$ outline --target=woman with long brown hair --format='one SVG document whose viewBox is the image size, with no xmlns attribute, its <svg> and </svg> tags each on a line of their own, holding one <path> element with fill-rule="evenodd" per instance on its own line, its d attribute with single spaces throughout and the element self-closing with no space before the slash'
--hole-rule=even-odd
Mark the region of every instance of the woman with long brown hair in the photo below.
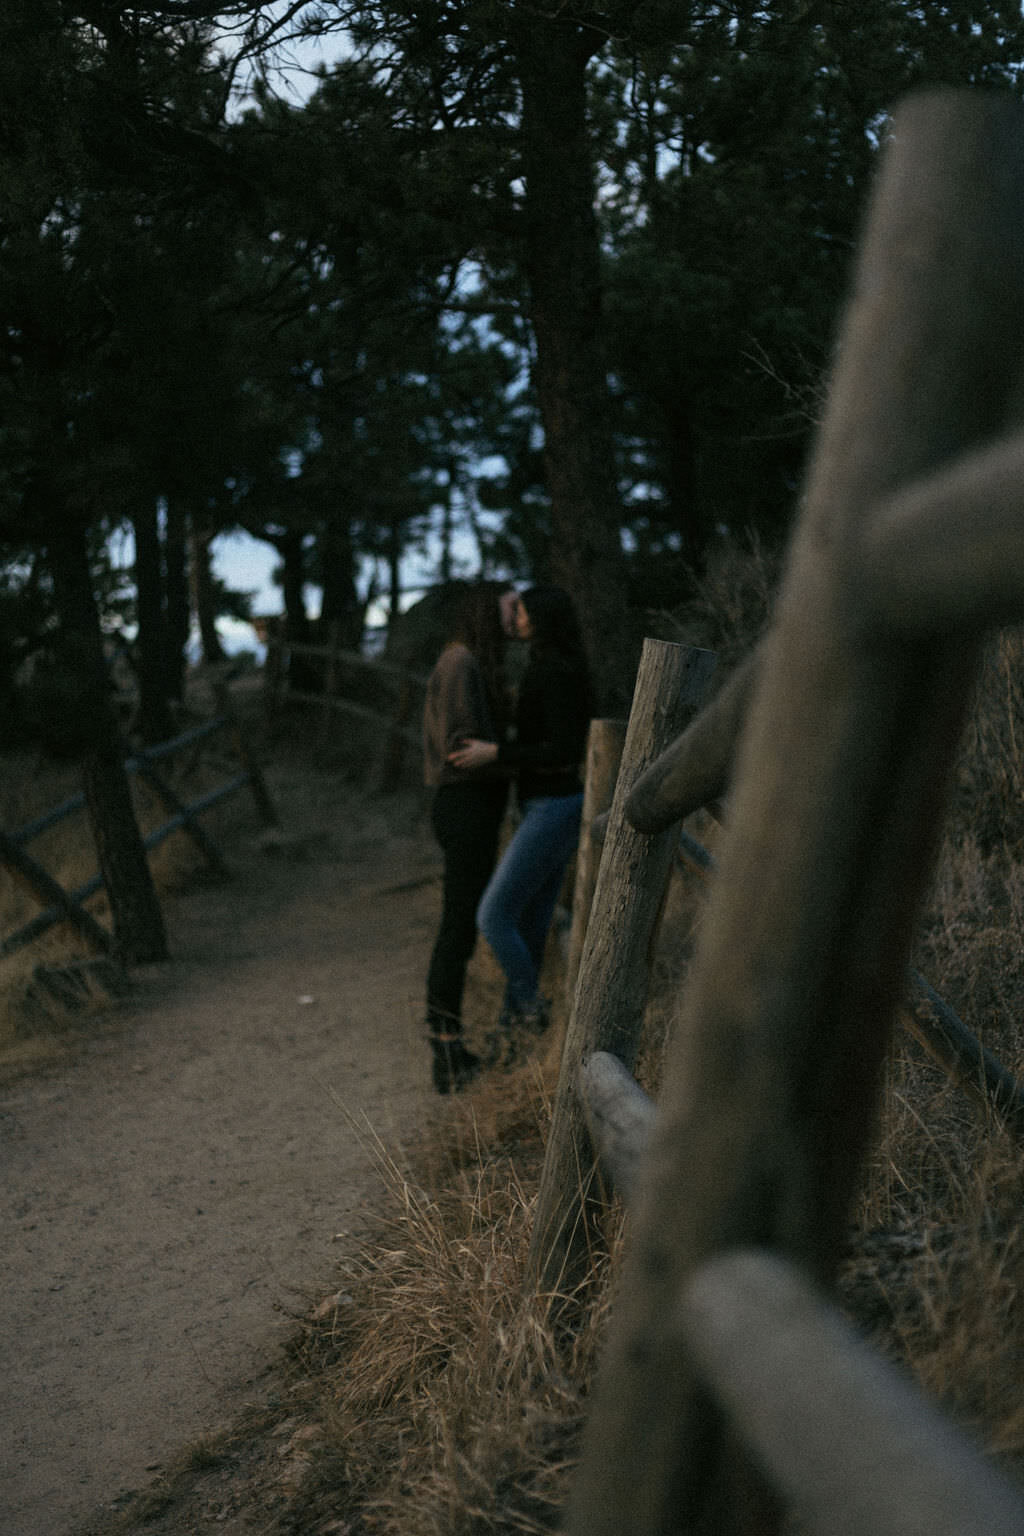
<svg viewBox="0 0 1024 1536">
<path fill-rule="evenodd" d="M 462 768 L 451 761 L 451 755 L 466 738 L 483 739 L 497 747 L 504 734 L 508 715 L 501 599 L 507 588 L 496 582 L 476 582 L 462 593 L 448 641 L 428 680 L 423 730 L 425 783 L 434 789 L 431 823 L 444 855 L 442 914 L 427 976 L 427 1027 L 433 1056 L 432 1073 L 435 1090 L 442 1094 L 460 1090 L 476 1076 L 482 1066 L 479 1057 L 467 1049 L 462 1038 L 462 1004 L 467 967 L 476 943 L 476 909 L 495 865 L 499 834 L 508 799 L 509 771 L 492 763 Z"/>
</svg>

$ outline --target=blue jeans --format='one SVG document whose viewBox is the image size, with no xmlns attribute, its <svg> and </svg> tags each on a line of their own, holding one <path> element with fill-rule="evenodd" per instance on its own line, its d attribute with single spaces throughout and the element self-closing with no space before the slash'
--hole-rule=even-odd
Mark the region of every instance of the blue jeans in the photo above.
<svg viewBox="0 0 1024 1536">
<path fill-rule="evenodd" d="M 477 926 L 490 945 L 506 977 L 505 1007 L 516 1010 L 536 1000 L 547 934 L 565 871 L 578 839 L 583 795 L 574 795 L 531 798 L 523 803 L 521 820 L 483 894 L 477 912 Z"/>
</svg>

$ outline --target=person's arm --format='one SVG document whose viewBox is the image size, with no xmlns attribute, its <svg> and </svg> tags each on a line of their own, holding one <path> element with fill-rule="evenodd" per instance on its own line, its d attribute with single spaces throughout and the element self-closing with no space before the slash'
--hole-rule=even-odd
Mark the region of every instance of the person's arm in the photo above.
<svg viewBox="0 0 1024 1536">
<path fill-rule="evenodd" d="M 447 755 L 447 761 L 451 766 L 463 771 L 479 769 L 497 762 L 499 754 L 499 747 L 497 742 L 471 737 L 462 739 Z"/>
</svg>

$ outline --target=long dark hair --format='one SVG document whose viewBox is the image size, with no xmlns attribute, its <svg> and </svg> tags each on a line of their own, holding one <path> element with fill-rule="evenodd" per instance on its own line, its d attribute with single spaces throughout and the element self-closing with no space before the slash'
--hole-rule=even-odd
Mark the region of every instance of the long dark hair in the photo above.
<svg viewBox="0 0 1024 1536">
<path fill-rule="evenodd" d="M 531 624 L 530 648 L 532 656 L 555 658 L 578 674 L 591 702 L 594 696 L 593 680 L 576 608 L 568 592 L 556 585 L 537 585 L 522 593 L 519 600 L 525 608 Z"/>
<path fill-rule="evenodd" d="M 487 689 L 496 727 L 501 731 L 507 722 L 509 710 L 509 699 L 505 668 L 505 638 L 499 603 L 500 596 L 508 585 L 490 580 L 481 580 L 469 584 L 460 595 L 448 639 L 460 641 L 472 652 L 481 668 Z"/>
</svg>

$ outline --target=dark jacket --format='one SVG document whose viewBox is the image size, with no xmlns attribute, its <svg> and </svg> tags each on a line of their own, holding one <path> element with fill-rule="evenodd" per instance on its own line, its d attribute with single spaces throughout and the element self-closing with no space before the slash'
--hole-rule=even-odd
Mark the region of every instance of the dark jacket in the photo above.
<svg viewBox="0 0 1024 1536">
<path fill-rule="evenodd" d="M 517 795 L 520 802 L 538 796 L 561 796 L 579 793 L 582 787 L 580 770 L 585 751 L 591 711 L 591 690 L 586 671 L 550 652 L 531 656 L 521 682 L 516 708 L 514 738 L 499 747 L 498 763 L 516 772 Z"/>
</svg>

